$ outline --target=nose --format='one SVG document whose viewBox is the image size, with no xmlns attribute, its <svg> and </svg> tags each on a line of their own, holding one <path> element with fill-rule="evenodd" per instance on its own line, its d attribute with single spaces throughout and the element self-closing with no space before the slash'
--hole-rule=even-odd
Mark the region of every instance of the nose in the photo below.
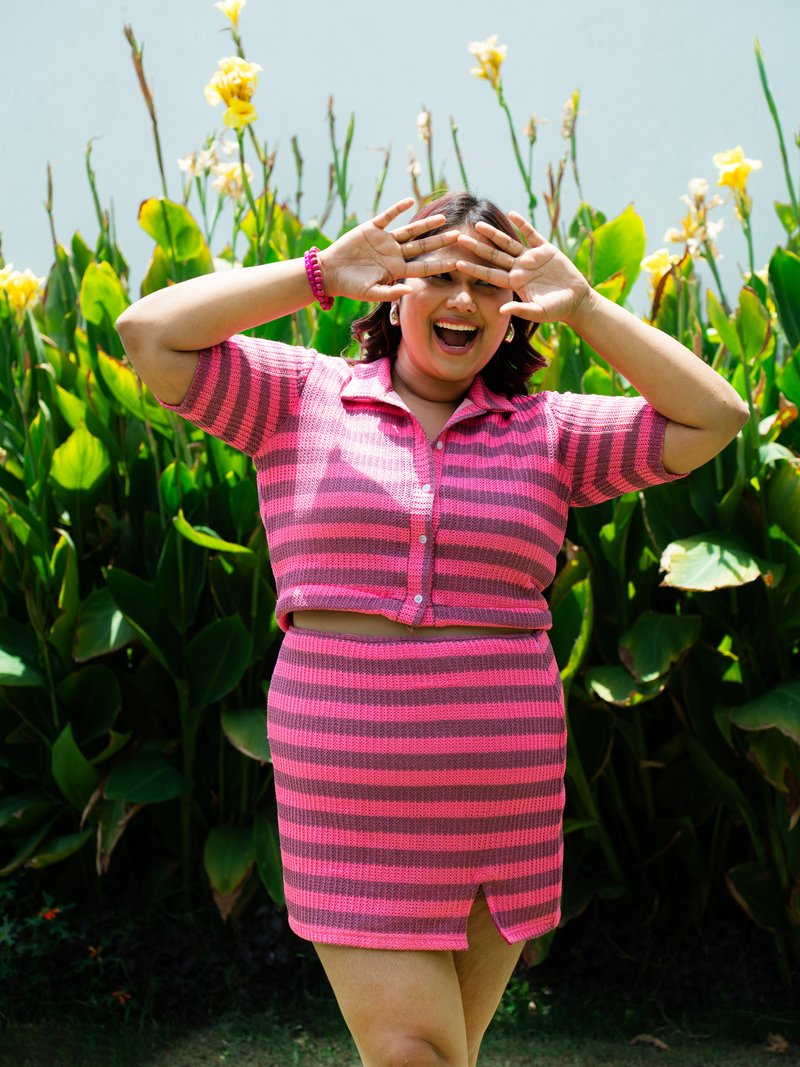
<svg viewBox="0 0 800 1067">
<path fill-rule="evenodd" d="M 474 313 L 478 310 L 469 290 L 463 285 L 458 285 L 449 296 L 446 302 L 446 307 L 457 311 Z"/>
</svg>

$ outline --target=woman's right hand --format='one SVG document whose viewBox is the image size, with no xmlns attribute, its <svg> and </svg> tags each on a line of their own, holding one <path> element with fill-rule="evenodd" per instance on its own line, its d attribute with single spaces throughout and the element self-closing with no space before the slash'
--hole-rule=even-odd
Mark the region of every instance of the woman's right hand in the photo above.
<svg viewBox="0 0 800 1067">
<path fill-rule="evenodd" d="M 398 278 L 424 277 L 454 269 L 459 256 L 455 247 L 451 265 L 438 259 L 433 263 L 422 261 L 407 263 L 408 259 L 450 245 L 456 246 L 459 231 L 455 229 L 429 237 L 421 236 L 447 222 L 444 215 L 433 215 L 390 232 L 385 227 L 414 204 L 413 198 L 407 198 L 395 204 L 371 220 L 349 231 L 319 254 L 325 294 L 332 297 L 343 296 L 358 300 L 379 301 L 393 300 L 412 291 L 409 286 L 391 284 Z"/>
</svg>

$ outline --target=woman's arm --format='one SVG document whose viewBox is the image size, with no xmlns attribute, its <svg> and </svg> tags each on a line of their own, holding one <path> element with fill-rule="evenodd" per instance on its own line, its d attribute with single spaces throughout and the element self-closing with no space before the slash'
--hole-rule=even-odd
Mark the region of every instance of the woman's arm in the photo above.
<svg viewBox="0 0 800 1067">
<path fill-rule="evenodd" d="M 727 445 L 750 418 L 747 406 L 723 378 L 671 336 L 643 322 L 596 292 L 567 257 L 542 237 L 522 216 L 510 211 L 509 216 L 528 241 L 528 248 L 487 224 L 479 222 L 476 229 L 493 243 L 488 246 L 462 234 L 458 241 L 494 265 L 482 267 L 459 260 L 458 269 L 518 293 L 521 301 L 505 304 L 500 311 L 540 322 L 564 321 L 636 388 L 652 407 L 668 418 L 662 455 L 663 466 L 669 473 L 682 474 L 707 462 Z"/>
<path fill-rule="evenodd" d="M 248 328 L 288 315 L 315 301 L 302 258 L 203 276 L 154 292 L 131 305 L 117 320 L 117 328 L 131 363 L 150 389 L 166 403 L 179 404 L 185 398 L 197 365 L 199 350 L 211 347 Z M 419 276 L 442 270 L 441 264 L 429 267 L 423 262 L 406 263 L 406 259 L 456 242 L 457 230 L 427 238 L 422 235 L 446 221 L 440 214 L 390 232 L 385 227 L 414 203 L 409 198 L 394 205 L 369 222 L 349 232 L 320 254 L 326 293 L 330 296 L 344 295 L 359 300 L 386 300 L 410 292 L 409 286 L 390 286 L 396 278 Z"/>
</svg>

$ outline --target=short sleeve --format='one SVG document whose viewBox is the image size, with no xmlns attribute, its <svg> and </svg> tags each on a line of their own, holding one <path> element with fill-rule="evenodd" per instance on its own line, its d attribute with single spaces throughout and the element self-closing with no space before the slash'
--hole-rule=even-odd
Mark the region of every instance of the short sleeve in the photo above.
<svg viewBox="0 0 800 1067">
<path fill-rule="evenodd" d="M 172 405 L 159 400 L 162 406 L 179 414 L 203 429 L 252 457 L 257 456 L 298 398 L 317 356 L 315 351 L 242 335 L 235 335 L 221 344 L 202 351 L 188 393 L 180 405 Z"/>
<path fill-rule="evenodd" d="M 550 395 L 550 405 L 558 426 L 558 455 L 566 470 L 572 490 L 570 504 L 577 507 L 596 504 L 623 494 L 685 477 L 667 472 L 662 463 L 663 440 L 667 419 L 640 397 L 611 397 L 565 393 Z"/>
</svg>

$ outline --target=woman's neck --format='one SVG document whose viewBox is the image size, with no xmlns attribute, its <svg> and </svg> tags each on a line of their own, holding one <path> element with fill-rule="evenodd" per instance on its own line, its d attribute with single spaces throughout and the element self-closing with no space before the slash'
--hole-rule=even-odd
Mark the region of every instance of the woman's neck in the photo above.
<svg viewBox="0 0 800 1067">
<path fill-rule="evenodd" d="M 450 382 L 432 378 L 420 372 L 408 360 L 402 360 L 399 354 L 392 363 L 392 382 L 396 392 L 404 392 L 417 399 L 430 403 L 457 406 L 467 394 L 474 380 Z"/>
</svg>

